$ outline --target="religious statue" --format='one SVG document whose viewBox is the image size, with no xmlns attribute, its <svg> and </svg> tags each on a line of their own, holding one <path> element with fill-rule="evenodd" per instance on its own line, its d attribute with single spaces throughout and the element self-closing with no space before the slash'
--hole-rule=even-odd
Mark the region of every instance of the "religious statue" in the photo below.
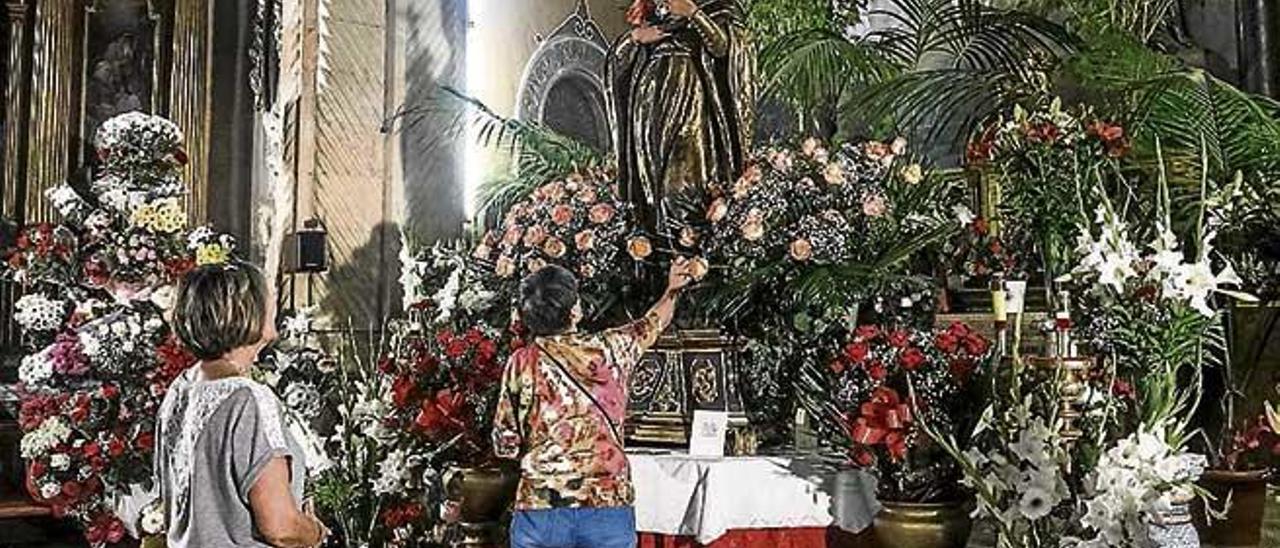
<svg viewBox="0 0 1280 548">
<path fill-rule="evenodd" d="M 611 51 L 605 71 L 622 193 L 637 209 L 640 222 L 648 228 L 666 232 L 670 198 L 689 192 L 701 192 L 708 183 L 734 181 L 740 174 L 753 132 L 754 88 L 754 54 L 739 0 L 636 0 L 626 14 L 634 30 L 619 39 Z"/>
</svg>

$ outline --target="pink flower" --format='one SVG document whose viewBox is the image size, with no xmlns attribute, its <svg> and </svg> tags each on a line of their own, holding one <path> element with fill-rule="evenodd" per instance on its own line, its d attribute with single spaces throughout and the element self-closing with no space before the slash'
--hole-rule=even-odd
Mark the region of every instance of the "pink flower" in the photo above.
<svg viewBox="0 0 1280 548">
<path fill-rule="evenodd" d="M 759 241 L 764 235 L 765 229 L 763 215 L 759 210 L 753 209 L 748 215 L 740 228 L 743 238 L 749 241 Z"/>
<path fill-rule="evenodd" d="M 552 237 L 547 239 L 543 245 L 542 251 L 552 258 L 560 258 L 566 253 L 567 249 L 564 243 L 560 239 Z"/>
<path fill-rule="evenodd" d="M 589 212 L 589 218 L 591 222 L 597 225 L 607 223 L 613 218 L 615 211 L 613 207 L 607 203 L 599 203 L 591 208 Z"/>
<path fill-rule="evenodd" d="M 801 238 L 793 241 L 790 245 L 789 252 L 791 258 L 797 261 L 807 261 L 812 258 L 813 250 L 812 244 L 806 239 Z"/>
<path fill-rule="evenodd" d="M 524 244 L 529 247 L 535 247 L 540 245 L 547 238 L 547 232 L 541 225 L 532 225 L 525 233 L 523 239 Z"/>
<path fill-rule="evenodd" d="M 566 204 L 561 204 L 552 209 L 551 218 L 554 223 L 561 226 L 569 224 L 573 219 L 574 215 L 574 211 L 572 207 Z"/>
<path fill-rule="evenodd" d="M 502 278 L 508 278 L 515 274 L 516 266 L 510 256 L 504 255 L 499 258 L 495 266 L 495 274 Z"/>
<path fill-rule="evenodd" d="M 831 185 L 842 185 L 846 180 L 844 171 L 838 162 L 833 162 L 824 167 L 823 177 L 826 182 Z"/>
<path fill-rule="evenodd" d="M 790 153 L 786 151 L 774 151 L 769 153 L 768 159 L 775 170 L 785 174 L 789 172 L 794 164 Z"/>
<path fill-rule="evenodd" d="M 576 248 L 582 251 L 587 251 L 593 248 L 595 235 L 593 230 L 589 229 L 586 229 L 577 233 L 574 237 Z"/>
<path fill-rule="evenodd" d="M 642 260 L 648 257 L 652 252 L 652 245 L 649 239 L 644 236 L 638 236 L 631 239 L 628 245 L 628 252 L 634 260 Z"/>
<path fill-rule="evenodd" d="M 717 223 L 723 220 L 728 215 L 728 203 L 722 198 L 716 198 L 710 205 L 707 211 L 707 219 L 713 223 Z"/>
<path fill-rule="evenodd" d="M 877 218 L 883 216 L 887 211 L 887 206 L 884 196 L 877 194 L 868 194 L 862 198 L 862 210 L 865 215 Z"/>
</svg>

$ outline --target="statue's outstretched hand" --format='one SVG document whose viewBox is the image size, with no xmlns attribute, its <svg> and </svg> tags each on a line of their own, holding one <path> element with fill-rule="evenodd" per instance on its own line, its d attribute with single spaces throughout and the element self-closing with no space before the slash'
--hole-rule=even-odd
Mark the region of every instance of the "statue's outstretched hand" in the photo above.
<svg viewBox="0 0 1280 548">
<path fill-rule="evenodd" d="M 631 30 L 631 39 L 635 42 L 642 44 L 650 44 L 655 43 L 664 39 L 669 35 L 666 32 L 656 27 L 650 26 L 644 26 Z"/>
</svg>

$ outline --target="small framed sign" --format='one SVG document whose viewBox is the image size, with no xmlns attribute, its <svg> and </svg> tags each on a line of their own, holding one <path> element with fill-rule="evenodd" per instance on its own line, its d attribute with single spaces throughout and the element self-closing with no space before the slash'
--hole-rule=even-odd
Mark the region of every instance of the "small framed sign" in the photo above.
<svg viewBox="0 0 1280 548">
<path fill-rule="evenodd" d="M 724 456 L 726 436 L 730 415 L 726 412 L 699 410 L 695 410 L 693 414 L 693 422 L 691 430 L 689 452 L 690 456 L 720 457 Z"/>
</svg>

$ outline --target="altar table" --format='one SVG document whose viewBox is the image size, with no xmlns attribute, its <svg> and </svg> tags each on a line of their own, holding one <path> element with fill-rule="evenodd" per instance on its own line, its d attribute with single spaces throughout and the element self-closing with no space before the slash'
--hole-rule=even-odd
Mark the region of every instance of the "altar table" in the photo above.
<svg viewBox="0 0 1280 548">
<path fill-rule="evenodd" d="M 634 451 L 629 454 L 636 494 L 636 520 L 641 548 L 690 548 L 702 545 L 723 548 L 766 546 L 795 547 L 851 546 L 856 535 L 869 527 L 880 507 L 875 498 L 875 479 L 865 472 L 837 469 L 814 457 L 774 456 L 710 458 L 693 457 L 680 453 L 659 453 Z"/>
</svg>

